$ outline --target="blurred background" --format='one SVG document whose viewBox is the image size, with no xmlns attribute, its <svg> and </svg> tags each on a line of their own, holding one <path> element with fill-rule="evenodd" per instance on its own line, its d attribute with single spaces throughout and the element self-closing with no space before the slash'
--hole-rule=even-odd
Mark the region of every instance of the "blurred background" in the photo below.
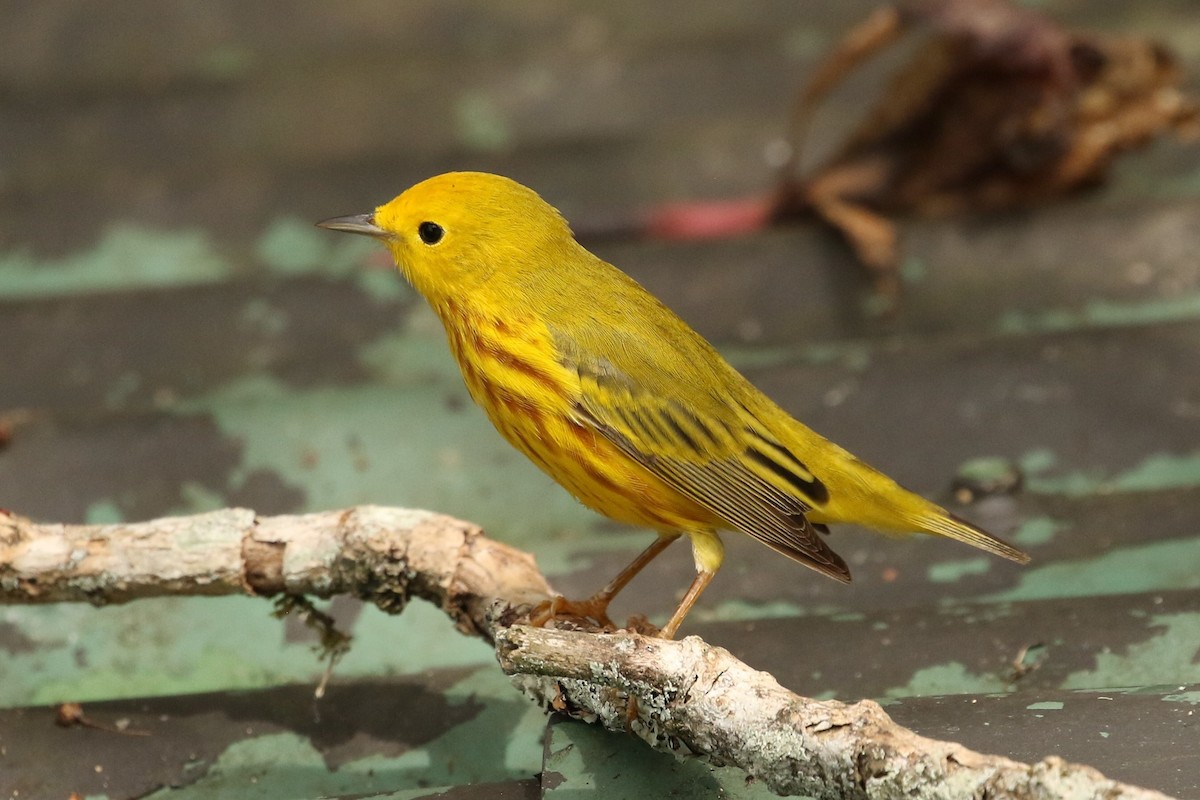
<svg viewBox="0 0 1200 800">
<path fill-rule="evenodd" d="M 500 172 L 531 186 L 562 211 L 588 246 L 645 283 L 791 413 L 893 476 L 1028 549 L 1036 561 L 1024 569 L 947 542 L 889 540 L 841 529 L 830 540 L 856 572 L 848 589 L 733 536 L 725 567 L 685 626 L 805 695 L 888 700 L 896 719 L 928 735 L 1027 760 L 1054 752 L 1181 796 L 1200 792 L 1194 758 L 1200 665 L 1200 151 L 1169 136 L 1118 160 L 1104 185 L 1062 201 L 990 215 L 900 219 L 902 301 L 882 315 L 877 290 L 838 236 L 810 218 L 714 238 L 671 240 L 644 235 L 642 221 L 663 204 L 765 197 L 777 183 L 796 94 L 824 53 L 877 6 L 870 2 L 625 3 L 127 2 L 101 5 L 47 0 L 0 3 L 0 483 L 0 506 L 42 521 L 107 523 L 242 505 L 270 515 L 372 503 L 422 507 L 461 517 L 534 554 L 559 591 L 578 596 L 598 588 L 650 539 L 589 513 L 504 443 L 468 398 L 437 322 L 372 242 L 315 230 L 314 220 L 371 210 L 422 178 L 459 168 Z M 0 608 L 0 797 L 472 797 L 552 797 L 599 786 L 598 795 L 766 796 L 740 775 L 651 753 L 632 740 L 547 720 L 508 685 L 485 644 L 455 635 L 437 611 L 417 603 L 398 618 L 339 599 L 329 609 L 356 638 L 322 702 L 310 694 L 324 667 L 303 625 L 275 620 L 261 599 L 161 599 L 109 607 Z M 1200 69 L 1200 21 L 1191 0 L 1050 0 L 1026 4 L 1072 28 L 1140 35 L 1171 49 L 1192 92 Z M 848 79 L 823 106 L 808 137 L 805 164 L 819 165 L 886 90 L 888 76 L 918 46 L 905 41 Z M 690 579 L 692 562 L 682 547 L 657 561 L 615 608 L 663 620 Z M 93 717 L 156 725 L 151 738 L 53 726 L 52 704 L 80 701 Z"/>
</svg>

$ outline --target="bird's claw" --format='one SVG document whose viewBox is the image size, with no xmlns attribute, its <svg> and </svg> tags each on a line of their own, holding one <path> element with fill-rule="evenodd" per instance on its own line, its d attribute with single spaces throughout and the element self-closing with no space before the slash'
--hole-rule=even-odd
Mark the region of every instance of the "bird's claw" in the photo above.
<svg viewBox="0 0 1200 800">
<path fill-rule="evenodd" d="M 599 627 L 611 630 L 618 629 L 606 613 L 611 598 L 601 595 L 596 595 L 583 600 L 569 600 L 560 595 L 556 595 L 540 603 L 530 612 L 530 624 L 535 627 L 545 627 L 548 623 L 560 619 L 581 619 L 594 622 Z"/>
</svg>

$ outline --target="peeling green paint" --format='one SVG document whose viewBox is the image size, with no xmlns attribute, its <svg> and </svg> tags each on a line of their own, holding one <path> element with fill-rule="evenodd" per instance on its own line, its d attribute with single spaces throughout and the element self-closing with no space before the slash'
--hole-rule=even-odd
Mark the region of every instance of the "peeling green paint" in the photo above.
<svg viewBox="0 0 1200 800">
<path fill-rule="evenodd" d="M 183 502 L 179 508 L 168 511 L 166 516 L 204 513 L 227 507 L 227 503 L 224 496 L 199 483 L 192 481 L 185 481 L 180 485 L 179 490 Z"/>
<path fill-rule="evenodd" d="M 872 346 L 865 342 L 848 341 L 824 343 L 808 345 L 800 349 L 798 354 L 803 362 L 815 366 L 830 364 L 837 364 L 853 371 L 863 371 L 870 366 L 873 355 Z"/>
<path fill-rule="evenodd" d="M 329 773 L 321 755 L 306 738 L 293 733 L 274 733 L 248 738 L 230 745 L 195 783 L 178 788 L 168 787 L 153 793 L 148 797 L 180 799 L 218 796 L 232 800 L 265 800 L 269 798 L 317 796 L 383 788 L 382 776 L 378 779 L 362 775 L 358 766 Z"/>
<path fill-rule="evenodd" d="M 9 298 L 81 294 L 137 288 L 212 283 L 232 277 L 234 270 L 218 253 L 207 233 L 194 230 L 163 231 L 140 226 L 125 224 L 110 227 L 94 247 L 56 258 L 40 258 L 21 250 L 0 254 L 0 298 Z"/>
<path fill-rule="evenodd" d="M 198 780 L 186 786 L 165 789 L 148 796 L 165 800 L 219 797 L 232 800 L 355 795 L 388 791 L 392 797 L 427 797 L 434 787 L 449 787 L 472 783 L 525 779 L 541 770 L 544 715 L 541 710 L 514 693 L 508 680 L 492 666 L 478 670 L 442 694 L 451 706 L 465 702 L 482 703 L 479 714 L 431 741 L 394 757 L 376 755 L 340 764 L 336 770 L 331 769 L 309 739 L 292 733 L 272 733 L 242 740 L 228 747 Z"/>
<path fill-rule="evenodd" d="M 943 664 L 935 665 L 916 670 L 907 684 L 888 689 L 884 696 L 890 698 L 919 697 L 961 694 L 973 694 L 1002 693 L 1008 688 L 1004 680 L 995 675 L 971 673 L 962 663 L 955 661 Z"/>
<path fill-rule="evenodd" d="M 1025 520 L 1011 537 L 1016 544 L 1028 547 L 1035 547 L 1050 543 L 1058 532 L 1068 529 L 1070 524 L 1047 516 L 1042 516 Z"/>
<path fill-rule="evenodd" d="M 1190 691 L 1166 695 L 1162 698 L 1164 701 L 1186 703 L 1194 705 L 1200 705 L 1200 690 Z"/>
<path fill-rule="evenodd" d="M 359 359 L 378 382 L 347 387 L 335 386 L 295 389 L 266 376 L 244 378 L 176 406 L 174 413 L 211 415 L 224 434 L 242 443 L 242 460 L 225 490 L 232 494 L 259 471 L 268 470 L 306 495 L 304 510 L 336 508 L 364 502 L 435 509 L 477 522 L 496 537 L 534 553 L 546 574 L 556 575 L 586 567 L 595 555 L 623 551 L 638 552 L 649 542 L 649 532 L 632 529 L 615 529 L 574 499 L 501 438 L 480 410 L 469 400 L 439 323 L 428 310 L 415 311 L 405 332 L 383 337 L 364 349 Z M 210 507 L 211 493 L 179 508 L 176 513 L 190 513 Z"/>
<path fill-rule="evenodd" d="M 1042 701 L 1040 702 L 1036 702 L 1026 706 L 1026 710 L 1062 710 L 1065 704 L 1061 701 Z"/>
<path fill-rule="evenodd" d="M 294 389 L 268 378 L 239 380 L 178 405 L 172 413 L 212 415 L 225 435 L 242 444 L 241 462 L 225 488 L 184 483 L 181 502 L 171 513 L 193 513 L 227 505 L 229 496 L 263 469 L 305 492 L 305 510 L 335 508 L 366 502 L 433 508 L 480 522 L 492 534 L 535 553 L 544 571 L 552 575 L 578 570 L 603 553 L 640 551 L 652 534 L 638 529 L 614 529 L 567 494 L 504 442 L 468 399 L 438 323 L 426 312 L 417 315 L 403 338 L 377 341 L 363 356 L 363 364 L 380 382 L 364 386 Z M 16 705 L 263 686 L 280 682 L 314 681 L 324 667 L 304 642 L 290 644 L 265 603 L 245 598 L 156 599 L 98 611 L 82 606 L 6 608 L 6 618 L 39 644 L 35 651 L 8 656 L 0 666 L 0 704 Z M 421 670 L 426 668 L 495 662 L 493 654 L 483 643 L 447 634 L 445 617 L 422 603 L 416 603 L 397 619 L 366 608 L 356 621 L 354 646 L 335 672 L 335 679 Z M 93 523 L 120 522 L 119 506 L 110 501 L 94 503 L 86 517 Z M 271 325 L 271 307 L 250 308 L 247 313 Z M 438 642 L 437 647 L 395 649 L 398 641 Z M 563 587 L 569 593 L 583 593 L 597 587 Z M 764 609 L 756 608 L 743 615 L 761 617 Z"/>
<path fill-rule="evenodd" d="M 1028 567 L 1020 572 L 1017 585 L 1009 589 L 979 598 L 980 602 L 1017 601 L 1168 590 L 1200 588 L 1200 549 L 1194 540 L 1185 539 L 1116 548 L 1091 558 Z"/>
<path fill-rule="evenodd" d="M 85 524 L 94 524 L 98 525 L 119 523 L 124 521 L 123 514 L 118 504 L 109 500 L 93 502 L 86 510 L 84 520 Z"/>
<path fill-rule="evenodd" d="M 313 224 L 291 217 L 281 217 L 272 222 L 256 242 L 256 254 L 263 263 L 280 275 L 305 275 L 318 273 L 344 275 L 361 268 L 363 260 L 371 253 L 378 251 L 379 246 L 368 238 L 362 237 L 333 236 Z"/>
<path fill-rule="evenodd" d="M 1131 686 L 1146 686 L 1171 683 L 1200 683 L 1200 612 L 1187 612 L 1177 614 L 1153 616 L 1147 627 L 1165 629 L 1144 641 L 1130 644 L 1123 653 L 1103 652 L 1097 654 L 1095 668 L 1071 673 L 1064 681 L 1061 688 L 1066 689 Z"/>
<path fill-rule="evenodd" d="M 1035 451 L 1022 458 L 1021 463 L 1027 474 L 1026 486 L 1031 491 L 1044 494 L 1060 494 L 1074 497 L 1117 492 L 1155 491 L 1200 486 L 1200 452 L 1179 455 L 1173 454 L 1157 454 L 1148 457 L 1131 469 L 1113 476 L 1107 476 L 1100 470 L 1077 471 L 1056 475 L 1045 474 L 1055 465 L 1054 456 L 1046 451 Z"/>
<path fill-rule="evenodd" d="M 482 92 L 470 92 L 461 96 L 455 106 L 456 124 L 456 131 L 459 141 L 471 148 L 487 152 L 497 152 L 509 147 L 513 140 L 513 133 L 507 121 L 490 96 Z"/>
<path fill-rule="evenodd" d="M 440 322 L 426 304 L 421 303 L 411 310 L 404 329 L 382 337 L 364 346 L 358 353 L 358 360 L 379 381 L 399 386 L 442 381 L 458 390 L 463 400 L 470 403 L 460 377 L 461 373 L 454 361 Z"/>
<path fill-rule="evenodd" d="M 938 563 L 927 567 L 927 576 L 930 581 L 936 583 L 953 583 L 972 575 L 986 574 L 990 570 L 992 561 L 985 557 L 976 557 L 965 559 Z"/>
<path fill-rule="evenodd" d="M 1071 472 L 1060 476 L 1048 476 L 1029 479 L 1026 485 L 1029 491 L 1044 494 L 1059 494 L 1071 497 L 1082 497 L 1090 495 L 1111 493 L 1115 490 L 1099 470 Z"/>
<path fill-rule="evenodd" d="M 283 623 L 271 616 L 271 604 L 259 599 L 240 597 L 151 599 L 102 611 L 80 604 L 4 608 L 2 619 L 17 625 L 37 646 L 28 652 L 6 654 L 0 662 L 0 707 L 184 693 L 304 682 L 315 683 L 326 666 L 312 651 L 311 641 L 287 641 Z M 334 672 L 334 681 L 356 677 L 415 673 L 429 668 L 486 665 L 494 669 L 494 652 L 481 640 L 449 633 L 450 624 L 442 613 L 426 603 L 415 602 L 400 616 L 390 616 L 368 605 L 355 619 L 353 646 Z M 403 642 L 422 642 L 421 647 L 398 647 Z"/>
<path fill-rule="evenodd" d="M 1151 491 L 1187 487 L 1200 486 L 1200 451 L 1187 455 L 1160 454 L 1148 457 L 1135 468 L 1118 476 L 1111 484 L 1116 491 Z"/>
<path fill-rule="evenodd" d="M 459 413 L 446 408 L 446 388 L 430 384 L 402 387 L 376 385 L 293 390 L 270 378 L 258 377 L 235 382 L 213 393 L 179 404 L 178 412 L 211 414 L 224 434 L 243 443 L 242 461 L 226 488 L 236 491 L 259 470 L 269 470 L 305 493 L 305 511 L 368 503 L 430 508 L 477 522 L 498 538 L 541 554 L 546 541 L 574 547 L 591 539 L 600 518 L 573 499 L 504 441 L 477 408 L 470 407 Z"/>
<path fill-rule="evenodd" d="M 535 528 L 534 536 L 547 538 L 545 529 L 529 523 L 527 510 L 537 506 L 542 523 L 588 526 L 590 513 L 561 491 L 499 437 L 481 412 L 471 407 L 459 415 L 445 406 L 445 389 L 437 385 L 326 387 L 296 391 L 268 377 L 246 378 L 178 406 L 181 414 L 211 414 L 224 434 L 244 443 L 241 463 L 228 488 L 233 491 L 258 470 L 270 470 L 289 485 L 305 489 L 307 511 L 367 503 L 422 507 L 473 519 L 501 538 Z"/>
<path fill-rule="evenodd" d="M 1028 567 L 1021 571 L 1016 586 L 981 598 L 982 602 L 1040 600 L 1056 597 L 1078 597 L 1094 595 L 1115 595 L 1172 589 L 1200 589 L 1200 549 L 1193 540 L 1172 540 L 1134 546 L 1113 548 L 1092 558 Z"/>
<path fill-rule="evenodd" d="M 484 701 L 483 711 L 468 725 L 459 725 L 424 748 L 434 760 L 440 756 L 450 768 L 443 774 L 446 782 L 461 784 L 465 780 L 498 780 L 527 778 L 541 770 L 546 716 L 542 709 L 514 691 L 510 679 L 497 669 L 492 661 L 446 691 L 443 696 L 451 704 Z M 470 774 L 472 770 L 484 771 L 476 776 Z M 463 759 L 463 753 L 470 753 L 470 759 Z"/>
<path fill-rule="evenodd" d="M 939 614 L 949 616 L 958 617 L 961 623 L 972 625 L 983 623 L 989 623 L 1008 618 L 1013 615 L 1013 608 L 1011 603 L 997 602 L 993 603 L 965 602 L 951 598 L 943 598 L 938 610 Z"/>
<path fill-rule="evenodd" d="M 1013 462 L 1008 458 L 996 456 L 983 456 L 970 459 L 959 466 L 956 472 L 956 477 L 976 483 L 987 485 L 1009 483 L 1013 472 Z"/>
<path fill-rule="evenodd" d="M 0 253 L 0 298 L 14 298 L 82 294 L 109 291 L 215 283 L 235 277 L 236 269 L 219 252 L 208 233 L 190 229 L 160 230 L 132 224 L 111 226 L 93 246 L 62 257 L 40 258 L 23 249 Z M 361 237 L 334 236 L 313 226 L 312 222 L 288 217 L 275 220 L 259 238 L 255 250 L 264 267 L 282 276 L 315 275 L 353 280 L 369 296 L 383 302 L 413 296 L 406 283 L 390 268 L 372 269 L 364 265 L 377 255 L 382 268 L 389 260 L 378 244 Z"/>
<path fill-rule="evenodd" d="M 370 297 L 378 301 L 390 301 L 413 296 L 412 291 L 394 269 L 386 268 L 391 259 L 378 243 L 364 237 L 338 235 L 316 228 L 312 221 L 299 220 L 292 217 L 283 217 L 274 221 L 260 237 L 256 244 L 256 255 L 274 273 L 285 276 L 312 275 L 351 279 Z M 371 263 L 377 257 L 380 268 L 372 268 Z"/>
<path fill-rule="evenodd" d="M 997 324 L 998 330 L 1005 334 L 1027 334 L 1066 331 L 1096 327 L 1119 327 L 1156 324 L 1190 320 L 1200 318 L 1200 292 L 1189 292 L 1169 297 L 1138 301 L 1118 301 L 1099 299 L 1089 301 L 1082 308 L 1035 311 L 1009 310 L 1002 315 Z"/>
<path fill-rule="evenodd" d="M 217 413 L 229 441 L 221 442 L 223 459 L 236 450 L 233 440 L 248 443 L 241 469 L 227 487 L 183 483 L 179 512 L 216 508 L 264 469 L 306 492 L 309 508 L 344 505 L 362 499 L 433 506 L 455 496 L 454 511 L 487 524 L 493 533 L 538 553 L 550 573 L 571 571 L 606 553 L 639 549 L 651 534 L 643 531 L 612 531 L 506 448 L 467 399 L 447 353 L 405 331 L 405 343 L 379 341 L 364 353 L 362 362 L 383 386 L 370 389 L 293 389 L 271 382 L 218 386 L 195 406 L 193 414 Z M 30 703 L 34 689 L 45 688 L 37 703 L 64 697 L 79 699 L 313 679 L 323 668 L 304 642 L 290 643 L 264 603 L 243 598 L 149 601 L 125 608 L 5 608 L 2 618 L 39 631 L 38 651 L 8 653 L 0 667 L 0 700 L 16 704 Z M 160 796 L 303 796 L 375 793 L 383 781 L 393 797 L 424 797 L 436 790 L 419 782 L 461 785 L 472 777 L 448 766 L 453 754 L 477 761 L 495 777 L 528 776 L 540 769 L 541 713 L 512 694 L 485 645 L 450 634 L 444 616 L 418 603 L 399 619 L 368 609 L 357 618 L 355 647 L 333 680 L 461 662 L 479 665 L 488 675 L 470 678 L 451 691 L 457 697 L 490 697 L 505 702 L 478 725 L 397 760 L 361 761 L 332 774 L 304 738 L 267 738 L 230 749 L 211 777 L 225 780 Z M 0 293 L 26 296 L 219 281 L 268 270 L 290 282 L 292 276 L 356 282 L 377 298 L 413 297 L 393 270 L 364 268 L 364 260 L 383 262 L 387 255 L 369 240 L 314 230 L 309 219 L 274 222 L 258 241 L 257 259 L 229 259 L 216 236 L 141 231 L 114 243 L 111 232 L 81 252 L 57 259 L 29 258 L 20 264 L 0 254 Z M 190 85 L 187 76 L 209 82 L 239 80 L 261 66 L 242 44 L 181 48 L 183 83 L 168 58 L 152 71 L 150 86 L 117 85 L 118 95 L 133 87 L 138 114 L 151 116 L 157 103 L 178 123 L 180 110 L 213 111 L 205 86 Z M 1179 562 L 1181 575 L 1196 575 L 1197 559 L 1171 545 L 1161 550 L 1124 549 L 1108 560 L 1081 559 L 1063 573 L 1045 572 L 1022 589 L 1058 596 L 1053 580 L 1070 576 L 1075 593 L 1115 585 L 1151 586 L 1177 578 L 1159 569 Z M 1143 324 L 1152 320 L 1197 319 L 1196 295 L 1165 302 L 1075 304 L 1058 312 L 1019 314 L 1004 319 L 1015 331 Z M 488 96 L 486 79 L 457 106 L 457 134 L 478 150 L 498 150 L 513 145 L 512 118 L 499 95 Z M 851 343 L 810 348 L 747 348 L 731 355 L 743 367 L 765 369 L 784 363 L 825 363 L 859 370 L 871 365 L 871 348 Z M 1175 455 L 1123 476 L 1132 486 L 1197 485 Z M 137 369 L 109 375 L 98 404 L 116 409 L 154 389 Z M 140 195 L 124 206 L 127 211 L 150 199 L 159 180 L 148 174 L 123 175 L 118 171 L 79 199 L 112 197 L 130 186 Z M 701 783 L 669 783 L 674 761 L 646 759 L 645 781 L 626 775 L 632 795 L 647 796 L 646 786 L 713 788 L 699 766 L 687 765 Z M 791 602 L 725 604 L 707 617 L 753 619 L 814 613 Z M 212 215 L 220 191 L 244 187 L 244 179 L 226 173 L 222 181 L 202 189 L 188 184 L 178 209 Z M 92 129 L 99 124 L 111 133 L 131 132 L 119 111 L 127 96 L 108 109 L 104 85 L 85 102 Z M 799 26 L 775 44 L 806 61 L 833 40 L 811 26 Z M 911 681 L 926 691 L 946 692 L 948 683 L 987 685 L 961 665 L 942 665 L 943 673 L 921 671 Z M 1121 661 L 1097 663 L 1095 672 L 1118 672 L 1159 655 L 1182 661 L 1186 653 L 1146 642 L 1146 652 L 1120 647 Z M 242 308 L 249 334 L 284 330 L 288 322 L 271 303 L 258 301 Z M 1027 546 L 1051 541 L 1063 523 L 1043 518 L 1029 521 L 1014 537 Z M 1068 475 L 1066 485 L 1076 492 L 1111 491 L 1113 466 L 1105 463 L 1105 473 Z M 889 615 L 897 592 L 875 579 L 853 596 Z M 94 502 L 86 511 L 89 522 L 116 522 L 122 517 L 115 497 Z M 43 173 L 67 175 L 73 163 L 39 163 L 35 156 L 18 178 L 18 185 Z M 967 560 L 931 566 L 930 573 L 957 582 L 975 573 Z M 1161 198 L 1164 185 L 1200 187 L 1200 173 L 1183 167 L 1152 189 Z M 926 280 L 927 264 L 909 258 L 899 270 L 907 283 Z M 518 88 L 545 81 L 550 71 L 538 66 L 519 76 Z M 252 95 L 234 91 L 232 130 L 246 129 L 236 118 Z M 1195 641 L 1195 628 L 1178 623 L 1165 629 Z M 989 607 L 955 619 L 968 624 L 995 612 Z M 119 203 L 90 215 L 94 221 L 123 212 Z M 596 24 L 584 31 L 587 48 L 595 49 Z M 620 754 L 605 767 L 628 770 L 628 760 Z M 619 737 L 586 728 L 605 746 Z M 1069 216 L 1059 219 L 1067 230 L 1077 229 L 1081 221 Z M 580 767 L 604 779 L 594 758 Z M 86 134 L 87 118 L 63 128 Z M 738 774 L 728 793 L 746 796 Z M 1150 180 L 1137 169 L 1125 170 L 1137 182 Z M 1067 536 L 1059 535 L 1056 554 L 1067 551 Z M 192 26 L 211 40 L 212 24 Z M 1064 471 L 1087 465 L 1065 457 Z M 31 426 L 29 445 L 38 446 L 39 429 Z M 667 558 L 686 559 L 682 543 Z M 26 442 L 19 440 L 10 456 L 22 456 Z M 202 151 L 190 170 L 205 169 Z M 370 209 L 328 208 L 329 214 Z M 348 165 L 351 179 L 361 172 L 360 165 Z M 388 465 L 397 460 L 411 463 L 398 470 Z M 279 98 L 275 80 L 264 83 Z M 169 218 L 172 202 L 157 213 Z M 1047 471 L 1042 488 L 1057 478 Z M 637 758 L 650 753 L 636 743 Z M 1177 698 L 1200 695 L 1180 689 Z M 601 23 L 600 39 L 612 33 Z M 928 652 L 914 666 L 932 660 Z M 1082 219 L 1084 231 L 1096 220 Z M 919 598 L 933 597 L 927 586 Z"/>
<path fill-rule="evenodd" d="M 761 619 L 798 618 L 820 613 L 834 613 L 837 609 L 821 608 L 807 608 L 791 602 L 780 600 L 762 603 L 752 602 L 739 599 L 732 599 L 716 604 L 701 604 L 694 608 L 688 617 L 704 621 L 749 621 Z"/>
<path fill-rule="evenodd" d="M 571 721 L 559 721 L 551 727 L 544 774 L 554 776 L 549 780 L 543 779 L 545 800 L 569 800 L 576 798 L 646 797 L 713 798 L 735 797 L 741 800 L 765 800 L 776 797 L 763 784 L 747 782 L 745 773 L 736 767 L 715 768 L 698 759 L 676 759 L 672 755 L 652 750 L 635 737 L 611 733 L 597 726 Z"/>
<path fill-rule="evenodd" d="M 1053 452 L 1047 449 L 1042 448 L 1029 451 L 1020 457 L 1018 461 L 1020 467 L 1027 475 L 1033 473 L 1039 473 L 1053 468 L 1057 462 L 1057 458 Z"/>
</svg>

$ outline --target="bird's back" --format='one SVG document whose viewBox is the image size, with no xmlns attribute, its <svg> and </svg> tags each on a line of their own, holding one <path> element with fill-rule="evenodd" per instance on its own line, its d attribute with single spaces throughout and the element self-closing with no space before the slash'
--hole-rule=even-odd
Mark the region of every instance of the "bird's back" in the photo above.
<svg viewBox="0 0 1200 800">
<path fill-rule="evenodd" d="M 799 422 L 737 372 L 709 343 L 649 292 L 616 268 L 592 256 L 584 268 L 585 285 L 604 288 L 584 303 L 559 287 L 547 318 L 560 360 L 581 376 L 579 404 L 609 410 L 612 416 L 625 419 L 624 438 L 646 450 L 642 462 L 674 459 L 700 475 L 709 471 L 725 503 L 711 502 L 705 506 L 723 519 L 726 527 L 745 529 L 726 508 L 756 499 L 745 483 L 759 482 L 791 499 L 811 523 L 855 523 L 893 535 L 923 532 L 958 539 L 1013 560 L 1026 561 L 1028 556 L 897 484 L 894 480 Z M 657 412 L 668 424 L 638 423 Z"/>
</svg>

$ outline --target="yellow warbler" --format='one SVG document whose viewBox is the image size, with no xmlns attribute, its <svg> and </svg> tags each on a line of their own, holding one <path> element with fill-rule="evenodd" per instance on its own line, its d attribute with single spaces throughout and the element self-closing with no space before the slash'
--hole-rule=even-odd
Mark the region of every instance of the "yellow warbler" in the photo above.
<svg viewBox="0 0 1200 800">
<path fill-rule="evenodd" d="M 953 538 L 1023 564 L 1029 556 L 913 493 L 795 420 L 730 366 L 709 343 L 634 280 L 579 245 L 562 216 L 533 191 L 509 179 L 489 174 L 464 172 L 441 175 L 419 183 L 371 213 L 322 221 L 320 227 L 372 236 L 386 245 L 409 282 L 425 297 L 443 323 L 469 392 L 504 437 L 582 502 L 615 520 L 656 530 L 660 537 L 599 593 L 584 601 L 553 600 L 534 614 L 540 624 L 561 613 L 583 615 L 608 625 L 607 604 L 641 568 L 683 533 L 691 540 L 697 576 L 660 635 L 671 637 L 724 560 L 719 529 L 745 533 L 794 560 L 844 582 L 851 580 L 848 568 L 819 535 L 830 522 L 852 522 L 893 534 L 921 532 Z"/>
</svg>

